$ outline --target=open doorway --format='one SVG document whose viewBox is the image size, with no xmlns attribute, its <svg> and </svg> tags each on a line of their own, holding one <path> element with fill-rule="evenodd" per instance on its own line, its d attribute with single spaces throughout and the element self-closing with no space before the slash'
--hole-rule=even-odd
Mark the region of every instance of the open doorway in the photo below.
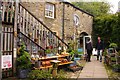
<svg viewBox="0 0 120 80">
<path fill-rule="evenodd" d="M 83 32 L 79 35 L 78 44 L 78 48 L 80 48 L 84 50 L 84 36 L 88 36 L 89 35 L 85 32 Z"/>
<path fill-rule="evenodd" d="M 85 32 L 83 32 L 80 34 L 79 41 L 79 47 L 82 48 L 83 48 L 83 40 L 84 36 L 88 36 L 89 35 Z"/>
</svg>

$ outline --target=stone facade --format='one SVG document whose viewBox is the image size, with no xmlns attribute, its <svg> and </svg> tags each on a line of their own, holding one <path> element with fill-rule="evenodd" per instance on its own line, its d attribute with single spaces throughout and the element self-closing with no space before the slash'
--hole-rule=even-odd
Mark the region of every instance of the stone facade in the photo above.
<svg viewBox="0 0 120 80">
<path fill-rule="evenodd" d="M 93 16 L 90 14 L 86 12 L 85 12 L 82 10 L 67 2 L 63 3 L 63 2 L 49 2 L 53 4 L 54 4 L 55 8 L 55 17 L 53 18 L 49 18 L 45 17 L 45 6 L 47 2 L 29 2 L 25 3 L 25 2 L 21 4 L 25 7 L 37 17 L 49 28 L 54 32 L 56 32 L 59 37 L 62 38 L 62 28 L 63 24 L 62 26 L 63 21 L 62 23 L 63 19 L 63 5 L 64 3 L 64 33 L 65 41 L 67 41 L 75 36 L 75 35 L 79 37 L 81 33 L 85 32 L 86 33 L 89 35 L 93 34 L 92 33 L 92 32 Z M 74 15 L 77 15 L 79 19 L 79 24 L 76 26 L 75 27 L 74 19 Z"/>
</svg>

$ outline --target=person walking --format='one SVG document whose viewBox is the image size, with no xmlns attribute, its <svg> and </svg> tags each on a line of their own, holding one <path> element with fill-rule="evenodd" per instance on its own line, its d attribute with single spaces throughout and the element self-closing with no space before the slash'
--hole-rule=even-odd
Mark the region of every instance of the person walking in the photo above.
<svg viewBox="0 0 120 80">
<path fill-rule="evenodd" d="M 98 40 L 96 44 L 97 56 L 97 60 L 101 60 L 99 61 L 102 62 L 102 53 L 104 48 L 103 47 L 103 42 L 102 42 L 100 37 L 98 35 Z"/>
<path fill-rule="evenodd" d="M 87 54 L 87 61 L 90 62 L 91 62 L 91 57 L 93 48 L 90 38 L 88 38 L 88 40 L 86 44 Z"/>
</svg>

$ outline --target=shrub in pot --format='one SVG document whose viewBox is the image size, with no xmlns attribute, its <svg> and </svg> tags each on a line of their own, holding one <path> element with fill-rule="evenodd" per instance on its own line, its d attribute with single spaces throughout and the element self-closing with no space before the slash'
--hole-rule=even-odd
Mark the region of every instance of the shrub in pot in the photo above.
<svg viewBox="0 0 120 80">
<path fill-rule="evenodd" d="M 32 65 L 30 59 L 30 54 L 26 51 L 25 50 L 25 46 L 26 45 L 22 44 L 19 51 L 20 54 L 17 56 L 17 63 L 18 77 L 21 78 L 26 78 L 29 71 Z"/>
</svg>

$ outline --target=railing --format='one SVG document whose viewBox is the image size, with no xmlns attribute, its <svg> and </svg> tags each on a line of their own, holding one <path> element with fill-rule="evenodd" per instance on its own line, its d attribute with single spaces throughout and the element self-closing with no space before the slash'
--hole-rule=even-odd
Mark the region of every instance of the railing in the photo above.
<svg viewBox="0 0 120 80">
<path fill-rule="evenodd" d="M 68 45 L 54 33 L 42 22 L 35 16 L 23 6 L 21 5 L 23 4 L 19 4 L 18 22 L 18 26 L 20 30 L 20 32 L 21 32 L 26 36 L 28 37 L 39 45 L 43 47 L 45 49 L 49 47 L 51 51 L 54 51 L 52 52 L 57 53 L 59 49 L 59 47 L 63 47 L 64 49 L 68 47 Z"/>
<path fill-rule="evenodd" d="M 19 46 L 24 43 L 25 45 L 26 51 L 27 51 L 32 54 L 37 53 L 40 51 L 42 52 L 38 54 L 42 56 L 45 56 L 45 49 L 44 49 L 36 43 L 31 39 L 22 33 L 18 31 L 18 43 L 17 41 L 18 46 Z"/>
<path fill-rule="evenodd" d="M 13 25 L 14 20 L 14 16 L 15 8 L 14 1 L 12 0 L 8 1 L 0 1 L 0 12 L 2 13 L 1 17 L 2 15 L 2 22 L 7 23 L 12 23 Z"/>
</svg>

